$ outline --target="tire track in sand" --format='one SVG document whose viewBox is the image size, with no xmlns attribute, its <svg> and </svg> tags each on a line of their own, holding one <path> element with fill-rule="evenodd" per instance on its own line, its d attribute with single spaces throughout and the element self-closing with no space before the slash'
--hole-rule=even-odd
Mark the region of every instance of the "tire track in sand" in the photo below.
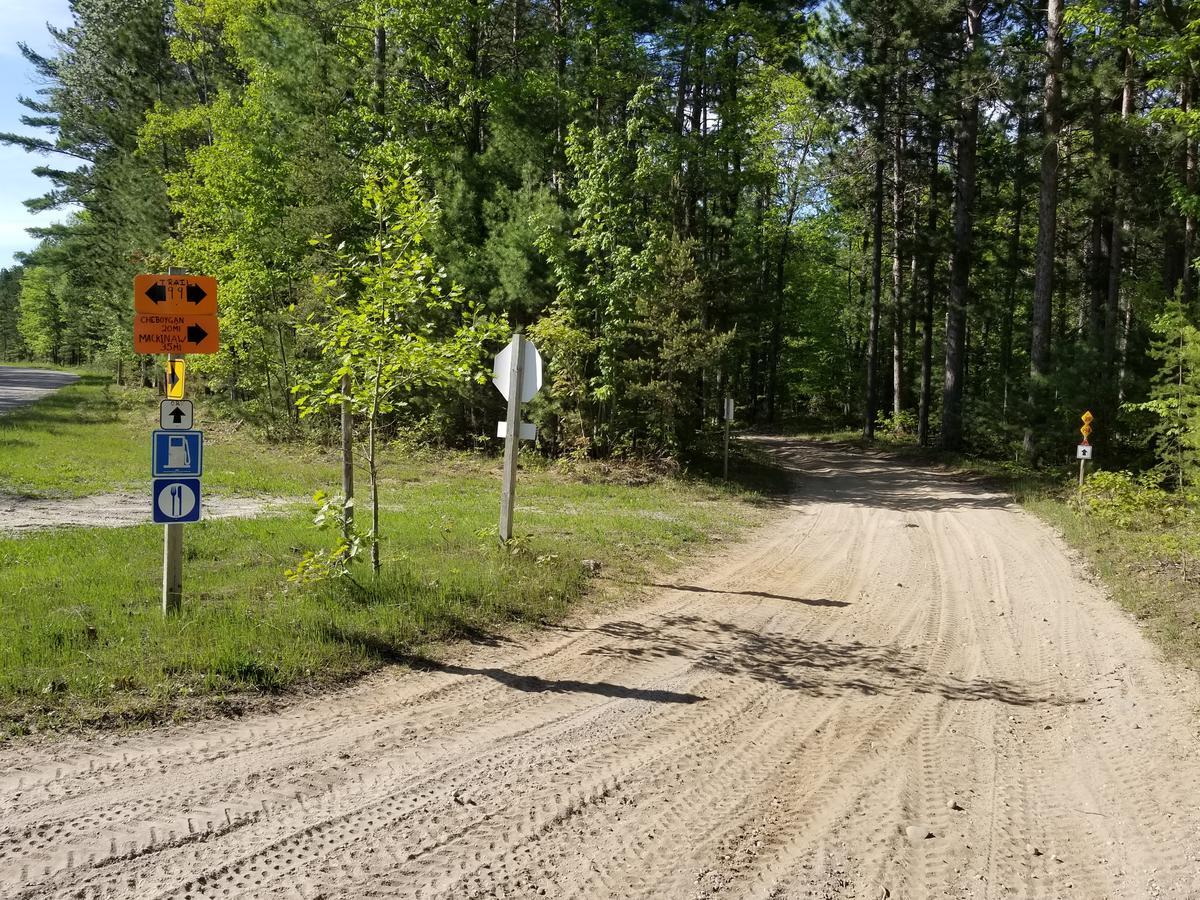
<svg viewBox="0 0 1200 900">
<path fill-rule="evenodd" d="M 12 749 L 0 756 L 0 897 L 556 897 L 755 898 L 844 897 L 1072 897 L 1185 900 L 1200 898 L 1200 739 L 1194 712 L 1199 680 L 1167 666 L 1139 632 L 1073 565 L 1048 529 L 977 485 L 885 459 L 792 440 L 768 438 L 763 444 L 796 474 L 796 494 L 758 536 L 680 574 L 647 600 L 518 644 L 479 648 L 429 671 L 385 673 L 344 691 L 268 714 L 94 742 Z M 923 823 L 937 837 L 912 842 L 902 829 Z"/>
</svg>

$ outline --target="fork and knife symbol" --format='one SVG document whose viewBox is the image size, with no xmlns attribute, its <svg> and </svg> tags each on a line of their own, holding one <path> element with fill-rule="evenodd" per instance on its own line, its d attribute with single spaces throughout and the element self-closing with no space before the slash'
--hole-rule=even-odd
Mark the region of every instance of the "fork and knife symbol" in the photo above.
<svg viewBox="0 0 1200 900">
<path fill-rule="evenodd" d="M 179 517 L 183 515 L 182 505 L 182 496 L 183 486 L 178 484 L 174 484 L 169 487 L 171 510 L 172 517 Z"/>
</svg>

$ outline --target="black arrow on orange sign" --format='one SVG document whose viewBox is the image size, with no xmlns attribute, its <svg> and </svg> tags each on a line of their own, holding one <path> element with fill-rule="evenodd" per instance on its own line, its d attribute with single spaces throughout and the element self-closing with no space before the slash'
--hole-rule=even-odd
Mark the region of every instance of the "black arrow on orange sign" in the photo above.
<svg viewBox="0 0 1200 900">
<path fill-rule="evenodd" d="M 189 283 L 186 288 L 186 299 L 188 303 L 199 304 L 207 295 L 206 291 L 198 284 Z"/>
<path fill-rule="evenodd" d="M 164 285 L 160 283 L 155 283 L 145 291 L 146 297 L 156 304 L 165 301 L 166 297 L 166 289 Z"/>
<path fill-rule="evenodd" d="M 199 324 L 189 324 L 187 328 L 187 339 L 189 343 L 200 344 L 209 335 Z"/>
</svg>

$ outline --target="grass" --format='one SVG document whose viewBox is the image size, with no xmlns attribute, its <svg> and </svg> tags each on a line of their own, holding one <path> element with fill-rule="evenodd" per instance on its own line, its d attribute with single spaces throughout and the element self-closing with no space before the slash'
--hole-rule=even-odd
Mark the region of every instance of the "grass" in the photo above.
<svg viewBox="0 0 1200 900">
<path fill-rule="evenodd" d="M 409 455 L 389 452 L 382 489 L 383 572 L 377 581 L 358 563 L 353 581 L 294 586 L 282 574 L 307 552 L 332 543 L 335 535 L 314 529 L 309 512 L 293 508 L 271 518 L 201 522 L 187 527 L 183 614 L 164 621 L 159 606 L 163 530 L 155 525 L 116 529 L 65 529 L 0 540 L 0 740 L 30 732 L 160 721 L 234 710 L 264 695 L 329 686 L 426 651 L 430 643 L 449 639 L 492 640 L 505 624 L 555 622 L 590 590 L 584 558 L 600 561 L 602 577 L 618 584 L 673 565 L 713 538 L 726 538 L 767 516 L 751 491 L 694 479 L 660 477 L 653 472 L 592 464 L 555 465 L 530 461 L 519 477 L 516 541 L 501 549 L 495 539 L 500 462 L 467 454 Z M 148 420 L 157 413 L 153 398 L 109 388 L 95 375 L 0 422 L 0 483 L 5 489 L 50 494 L 80 494 L 113 488 L 147 490 Z M 337 471 L 330 458 L 286 446 L 281 452 L 219 423 L 206 443 L 206 486 L 298 495 L 335 487 Z"/>
<path fill-rule="evenodd" d="M 1166 525 L 1156 515 L 1136 516 L 1118 524 L 1100 517 L 1085 504 L 1079 504 L 1075 488 L 1025 495 L 1022 505 L 1055 527 L 1069 544 L 1079 550 L 1118 602 L 1138 619 L 1173 659 L 1200 670 L 1200 559 L 1195 552 L 1196 540 L 1194 526 Z"/>
<path fill-rule="evenodd" d="M 158 427 L 158 398 L 146 389 L 116 387 L 108 376 L 85 372 L 77 382 L 36 403 L 0 417 L 0 491 L 31 496 L 80 496 L 111 491 L 146 490 L 150 477 L 150 432 Z M 205 489 L 216 493 L 309 496 L 314 484 L 331 482 L 337 469 L 333 457 L 297 443 L 271 447 L 234 423 L 207 418 L 202 403 L 196 411 L 196 425 L 205 431 Z"/>
</svg>

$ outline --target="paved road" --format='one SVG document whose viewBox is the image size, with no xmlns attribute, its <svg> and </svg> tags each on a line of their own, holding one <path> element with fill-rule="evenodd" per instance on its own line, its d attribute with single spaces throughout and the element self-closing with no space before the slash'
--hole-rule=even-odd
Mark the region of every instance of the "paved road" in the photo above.
<svg viewBox="0 0 1200 900">
<path fill-rule="evenodd" d="M 766 443 L 798 476 L 797 493 L 754 539 L 716 551 L 704 564 L 660 581 L 651 598 L 521 640 L 501 639 L 419 672 L 390 671 L 340 693 L 307 699 L 271 714 L 0 752 L 0 896 L 7 898 L 343 898 L 657 900 L 815 900 L 819 898 L 1045 898 L 1193 900 L 1200 897 L 1200 736 L 1195 715 L 1200 678 L 1170 668 L 1138 628 L 1071 559 L 1052 531 L 998 495 L 935 472 L 792 440 Z"/>
<path fill-rule="evenodd" d="M 73 374 L 48 370 L 17 368 L 0 365 L 0 415 L 21 406 L 31 403 L 67 385 L 79 380 L 78 376 Z"/>
</svg>

